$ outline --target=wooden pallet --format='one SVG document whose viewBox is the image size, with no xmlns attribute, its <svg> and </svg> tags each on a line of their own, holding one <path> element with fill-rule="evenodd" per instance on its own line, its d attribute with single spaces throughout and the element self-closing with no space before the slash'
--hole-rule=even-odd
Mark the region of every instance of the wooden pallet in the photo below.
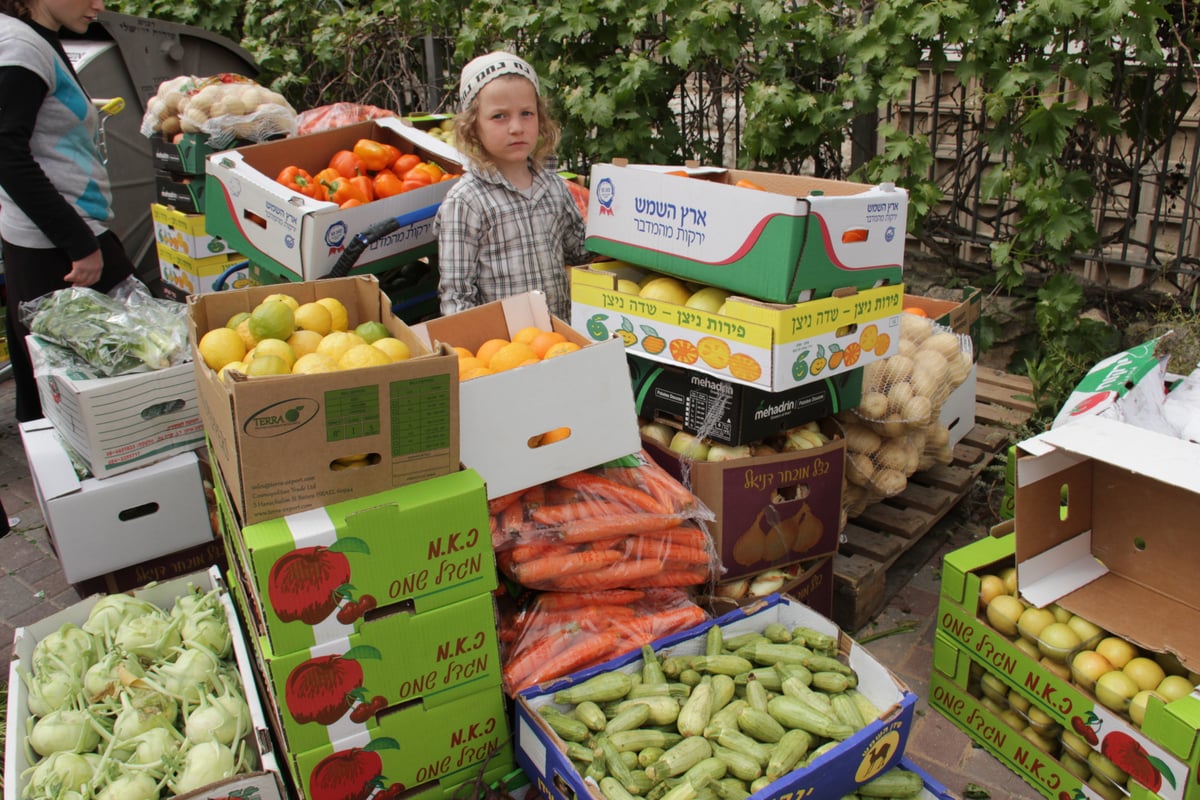
<svg viewBox="0 0 1200 800">
<path fill-rule="evenodd" d="M 996 370 L 980 368 L 977 381 L 976 424 L 954 448 L 952 462 L 912 475 L 904 493 L 872 505 L 847 525 L 844 541 L 834 559 L 834 619 L 845 631 L 856 632 L 885 607 L 909 576 L 894 569 L 902 559 L 926 561 L 939 544 L 926 535 L 968 494 L 987 465 L 1015 439 L 1015 429 L 1028 419 L 1035 406 L 1026 398 L 1032 393 L 1028 379 Z"/>
</svg>

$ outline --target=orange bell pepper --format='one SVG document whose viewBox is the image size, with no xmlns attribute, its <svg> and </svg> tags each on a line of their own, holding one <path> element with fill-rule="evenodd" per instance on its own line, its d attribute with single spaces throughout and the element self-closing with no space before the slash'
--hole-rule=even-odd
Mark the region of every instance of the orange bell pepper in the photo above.
<svg viewBox="0 0 1200 800">
<path fill-rule="evenodd" d="M 371 171 L 377 171 L 386 167 L 388 163 L 388 153 L 383 144 L 373 140 L 364 138 L 357 141 L 354 146 L 353 153 L 360 158 L 364 166 Z"/>
<path fill-rule="evenodd" d="M 429 172 L 423 168 L 423 164 L 419 164 L 401 176 L 403 181 L 408 182 L 415 182 L 424 185 L 432 183 L 433 179 Z"/>
<path fill-rule="evenodd" d="M 305 170 L 294 165 L 283 168 L 275 180 L 290 190 L 304 194 L 311 197 L 314 183 L 312 176 Z"/>
<path fill-rule="evenodd" d="M 356 198 L 352 197 L 339 204 L 339 208 L 344 209 L 351 208 L 357 206 L 363 205 L 363 202 Z"/>
<path fill-rule="evenodd" d="M 355 199 L 362 203 L 369 202 L 360 185 L 355 183 L 353 179 L 338 177 L 334 179 L 322 181 L 328 193 L 328 199 L 340 206 L 350 199 Z"/>
<path fill-rule="evenodd" d="M 339 150 L 330 159 L 328 166 L 336 170 L 342 177 L 351 178 L 363 174 L 364 170 L 364 165 L 362 159 L 350 150 Z"/>
<path fill-rule="evenodd" d="M 390 170 L 383 170 L 377 173 L 373 181 L 373 187 L 376 198 L 383 198 L 393 196 L 402 192 L 402 179 Z"/>
<path fill-rule="evenodd" d="M 386 143 L 382 143 L 383 148 L 387 153 L 387 162 L 384 168 L 390 168 L 402 154 L 402 151 L 398 148 L 392 145 Z"/>
<path fill-rule="evenodd" d="M 421 162 L 420 157 L 414 154 L 408 153 L 400 155 L 391 166 L 392 171 L 398 176 L 403 178 L 406 173 Z"/>
<path fill-rule="evenodd" d="M 359 191 L 365 198 L 364 202 L 372 202 L 375 198 L 375 192 L 373 186 L 373 181 L 371 177 L 364 175 L 359 175 L 349 179 L 352 184 L 354 184 Z"/>
</svg>

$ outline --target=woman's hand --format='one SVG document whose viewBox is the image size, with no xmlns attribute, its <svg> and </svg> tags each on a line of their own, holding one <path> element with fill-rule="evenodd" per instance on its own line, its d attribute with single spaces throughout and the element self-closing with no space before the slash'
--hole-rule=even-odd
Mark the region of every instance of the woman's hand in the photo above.
<svg viewBox="0 0 1200 800">
<path fill-rule="evenodd" d="M 100 249 L 83 258 L 72 262 L 72 270 L 64 277 L 65 281 L 75 286 L 87 287 L 96 283 L 100 278 L 103 265 L 103 258 Z"/>
</svg>

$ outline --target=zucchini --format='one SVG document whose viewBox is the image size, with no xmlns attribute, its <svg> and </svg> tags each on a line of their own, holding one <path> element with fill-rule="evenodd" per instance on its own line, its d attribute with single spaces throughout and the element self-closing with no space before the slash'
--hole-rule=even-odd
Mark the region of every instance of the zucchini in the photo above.
<svg viewBox="0 0 1200 800">
<path fill-rule="evenodd" d="M 642 697 L 621 701 L 616 707 L 616 712 L 611 719 L 615 719 L 632 706 L 644 706 L 647 710 L 647 719 L 642 723 L 632 727 L 641 727 L 641 724 L 658 725 L 675 725 L 680 709 L 680 701 L 672 697 L 667 696 L 663 697 Z M 608 729 L 609 733 L 616 732 Z"/>
<path fill-rule="evenodd" d="M 643 662 L 641 674 L 642 680 L 642 684 L 665 684 L 667 680 L 661 664 L 657 656 L 649 644 L 644 644 L 641 648 Z"/>
<path fill-rule="evenodd" d="M 706 633 L 704 654 L 708 656 L 716 656 L 722 653 L 725 649 L 723 637 L 723 632 L 719 625 L 712 624 Z"/>
<path fill-rule="evenodd" d="M 727 775 L 727 777 L 713 783 L 713 788 L 721 800 L 746 800 L 749 796 L 748 786 L 746 782 L 735 777 L 731 777 Z"/>
<path fill-rule="evenodd" d="M 739 634 L 732 637 L 726 637 L 724 640 L 724 646 L 727 651 L 734 652 L 746 646 L 760 641 L 769 642 L 766 636 L 760 632 L 751 631 L 743 634 Z"/>
<path fill-rule="evenodd" d="M 549 705 L 539 707 L 538 712 L 556 734 L 565 741 L 583 742 L 589 737 L 591 733 L 585 724 L 573 716 L 569 716 Z"/>
<path fill-rule="evenodd" d="M 706 677 L 700 684 L 694 687 L 692 692 L 679 711 L 676 723 L 677 731 L 685 737 L 700 736 L 709 722 L 713 712 L 714 691 L 710 678 Z"/>
<path fill-rule="evenodd" d="M 728 676 L 735 676 L 741 673 L 750 671 L 754 666 L 749 660 L 732 654 L 722 654 L 718 655 L 704 655 L 692 657 L 690 667 L 700 673 L 721 674 Z M 720 630 L 715 625 L 714 629 Z"/>
<path fill-rule="evenodd" d="M 715 737 L 725 728 L 738 730 L 737 716 L 741 708 L 746 707 L 747 703 L 744 699 L 734 699 L 711 716 L 708 724 L 703 731 L 703 735 L 710 739 Z"/>
<path fill-rule="evenodd" d="M 862 692 L 855 689 L 850 689 L 846 693 L 856 704 L 863 719 L 867 724 L 882 716 L 882 711 L 873 705 L 873 704 Z"/>
<path fill-rule="evenodd" d="M 660 756 L 665 752 L 664 748 L 651 746 L 644 748 L 637 752 L 637 755 L 639 767 L 644 768 L 653 763 Z"/>
<path fill-rule="evenodd" d="M 689 736 L 665 751 L 653 764 L 646 768 L 646 772 L 651 780 L 658 781 L 682 774 L 702 760 L 712 755 L 712 750 L 710 742 L 701 736 Z"/>
<path fill-rule="evenodd" d="M 729 774 L 743 781 L 752 781 L 763 775 L 763 768 L 756 757 L 724 747 L 718 744 L 713 744 L 714 755 L 726 764 Z"/>
<path fill-rule="evenodd" d="M 752 757 L 761 766 L 765 766 L 769 759 L 771 751 L 770 747 L 752 738 L 738 729 L 723 729 L 718 735 L 716 740 L 721 746 Z"/>
<path fill-rule="evenodd" d="M 715 756 L 709 756 L 696 763 L 683 774 L 682 778 L 690 782 L 699 790 L 718 780 L 723 779 L 728 771 L 728 767 L 724 761 Z"/>
<path fill-rule="evenodd" d="M 631 750 L 640 751 L 648 747 L 659 747 L 665 749 L 669 748 L 681 741 L 683 737 L 677 733 L 642 728 L 642 729 L 618 732 L 610 735 L 609 739 L 619 751 Z"/>
<path fill-rule="evenodd" d="M 586 764 L 590 763 L 594 757 L 593 749 L 578 742 L 567 741 L 566 744 L 566 754 L 571 761 L 580 762 Z"/>
<path fill-rule="evenodd" d="M 800 728 L 821 737 L 841 741 L 852 736 L 854 729 L 830 716 L 823 714 L 804 701 L 789 696 L 783 695 L 771 699 L 768 704 L 768 711 L 782 726 L 789 728 Z"/>
<path fill-rule="evenodd" d="M 622 709 L 611 719 L 607 719 L 603 731 L 610 735 L 621 731 L 637 729 L 647 723 L 651 715 L 651 706 L 645 702 L 633 702 Z M 669 698 L 663 698 L 669 703 L 675 706 L 675 701 Z M 578 706 L 576 712 L 578 716 Z"/>
<path fill-rule="evenodd" d="M 822 671 L 812 672 L 813 683 L 811 687 L 829 694 L 838 694 L 846 691 L 850 686 L 850 677 L 840 672 Z"/>
<path fill-rule="evenodd" d="M 735 677 L 735 682 L 739 685 L 746 685 L 751 680 L 755 680 L 761 683 L 767 690 L 777 693 L 781 691 L 781 685 L 782 677 L 775 667 L 756 667 L 746 673 L 742 673 Z"/>
<path fill-rule="evenodd" d="M 600 790 L 606 800 L 637 800 L 635 796 L 627 791 L 616 779 L 611 776 L 606 776 L 599 781 Z"/>
<path fill-rule="evenodd" d="M 761 681 L 752 678 L 745 683 L 745 699 L 750 706 L 765 712 L 767 709 L 767 704 L 770 694 Z"/>
<path fill-rule="evenodd" d="M 898 767 L 892 767 L 877 777 L 858 787 L 857 792 L 861 797 L 870 798 L 910 798 L 915 797 L 923 791 L 923 781 L 918 774 Z"/>
<path fill-rule="evenodd" d="M 815 657 L 814 653 L 806 647 L 794 644 L 778 644 L 768 641 L 756 643 L 739 649 L 735 653 L 761 666 L 769 666 L 779 663 L 799 664 L 803 665 L 806 659 Z"/>
<path fill-rule="evenodd" d="M 767 711 L 748 706 L 739 711 L 737 719 L 739 729 L 757 741 L 769 744 L 779 742 L 785 731 L 784 727 Z"/>
<path fill-rule="evenodd" d="M 589 700 L 577 704 L 574 709 L 574 713 L 575 717 L 585 724 L 591 731 L 601 731 L 605 729 L 607 721 L 606 713 L 594 702 Z"/>
<path fill-rule="evenodd" d="M 736 685 L 734 679 L 728 675 L 722 674 L 716 674 L 711 676 L 711 683 L 713 696 L 712 703 L 712 710 L 714 713 L 724 707 L 733 700 L 736 692 Z"/>
<path fill-rule="evenodd" d="M 601 733 L 596 740 L 597 747 L 608 766 L 608 774 L 619 782 L 623 788 L 631 794 L 640 794 L 637 790 L 638 786 L 633 777 L 633 769 L 622 760 L 622 752 L 617 750 L 607 735 Z"/>
<path fill-rule="evenodd" d="M 792 729 L 787 731 L 773 749 L 765 770 L 765 775 L 773 781 L 790 772 L 804 757 L 814 742 L 813 734 L 801 729 Z"/>
<path fill-rule="evenodd" d="M 784 625 L 778 622 L 767 623 L 762 632 L 763 636 L 773 643 L 785 644 L 791 642 L 793 638 L 792 632 Z"/>
<path fill-rule="evenodd" d="M 620 699 L 626 696 L 632 687 L 633 681 L 631 675 L 614 671 L 599 674 L 585 680 L 580 683 L 555 692 L 553 699 L 556 704 L 573 705 L 589 700 L 597 703 L 607 701 Z"/>
<path fill-rule="evenodd" d="M 818 655 L 814 654 L 804 661 L 803 665 L 812 672 L 837 672 L 847 676 L 853 675 L 853 671 L 848 665 L 833 657 Z"/>
<path fill-rule="evenodd" d="M 791 634 L 794 641 L 798 641 L 814 651 L 835 652 L 837 647 L 837 638 L 831 635 L 819 632 L 809 627 L 802 626 L 792 629 Z"/>
<path fill-rule="evenodd" d="M 848 725 L 856 731 L 865 727 L 866 722 L 862 717 L 858 706 L 853 699 L 843 692 L 832 697 L 831 702 L 834 713 L 838 720 Z"/>
</svg>

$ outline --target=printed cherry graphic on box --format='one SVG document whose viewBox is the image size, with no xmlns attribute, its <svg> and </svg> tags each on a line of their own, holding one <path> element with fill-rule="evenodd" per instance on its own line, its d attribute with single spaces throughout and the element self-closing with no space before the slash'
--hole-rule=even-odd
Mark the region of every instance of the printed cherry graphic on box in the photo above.
<svg viewBox="0 0 1200 800">
<path fill-rule="evenodd" d="M 1086 719 L 1077 715 L 1070 720 L 1073 730 L 1087 741 L 1089 745 L 1094 747 L 1099 744 L 1099 739 L 1096 730 L 1102 723 L 1098 716 L 1092 710 L 1088 710 Z"/>
<path fill-rule="evenodd" d="M 364 747 L 335 752 L 320 761 L 310 773 L 308 794 L 309 800 L 365 800 L 377 789 L 381 790 L 379 796 L 394 796 L 398 793 L 395 787 L 400 786 L 399 792 L 403 792 L 403 784 L 393 784 L 385 788 L 382 774 L 382 760 L 377 751 L 400 748 L 395 738 L 383 737 L 372 741 Z"/>
<path fill-rule="evenodd" d="M 293 718 L 300 724 L 312 722 L 325 726 L 331 725 L 357 705 L 353 721 L 362 722 L 374 713 L 359 712 L 359 708 L 375 706 L 375 699 L 366 703 L 367 692 L 363 684 L 364 673 L 359 659 L 382 659 L 381 651 L 369 645 L 358 645 L 339 655 L 328 655 L 311 658 L 301 663 L 290 672 L 285 683 L 285 703 Z"/>
<path fill-rule="evenodd" d="M 1160 759 L 1149 754 L 1140 742 L 1125 732 L 1112 730 L 1101 739 L 1101 753 L 1130 776 L 1134 780 L 1151 791 L 1156 792 L 1161 788 L 1164 778 L 1174 789 L 1176 781 L 1167 764 Z"/>
<path fill-rule="evenodd" d="M 1081 789 L 1075 789 L 1069 793 L 1066 791 L 1059 791 L 1058 800 L 1085 800 L 1086 796 Z"/>
<path fill-rule="evenodd" d="M 278 618 L 283 622 L 300 621 L 308 625 L 315 625 L 329 617 L 343 600 L 352 600 L 353 586 L 349 583 L 351 575 L 350 564 L 344 553 L 370 554 L 366 541 L 353 537 L 338 540 L 328 547 L 320 546 L 298 548 L 284 555 L 272 565 L 268 580 L 268 596 Z"/>
</svg>

